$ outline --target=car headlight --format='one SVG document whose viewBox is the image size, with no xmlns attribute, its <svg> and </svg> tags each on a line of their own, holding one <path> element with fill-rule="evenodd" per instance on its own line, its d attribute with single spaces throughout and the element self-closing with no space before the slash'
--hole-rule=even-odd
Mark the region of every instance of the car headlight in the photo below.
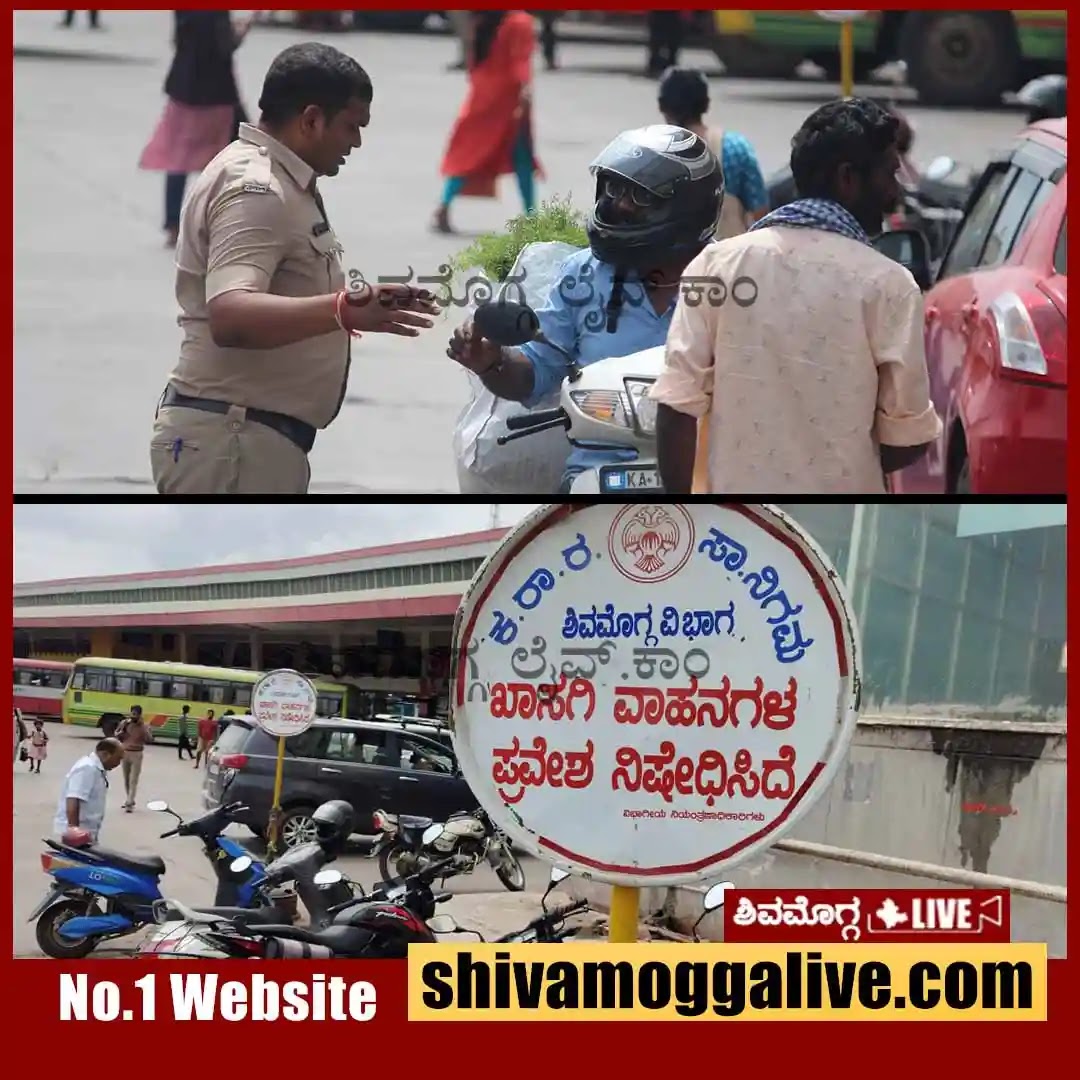
<svg viewBox="0 0 1080 1080">
<path fill-rule="evenodd" d="M 650 397 L 649 392 L 655 380 L 649 379 L 624 379 L 631 413 L 641 434 L 655 436 L 657 410 L 657 402 Z"/>
<path fill-rule="evenodd" d="M 592 420 L 616 426 L 629 428 L 633 426 L 633 421 L 626 395 L 618 391 L 600 390 L 579 390 L 570 392 L 571 400 L 577 409 Z"/>
</svg>

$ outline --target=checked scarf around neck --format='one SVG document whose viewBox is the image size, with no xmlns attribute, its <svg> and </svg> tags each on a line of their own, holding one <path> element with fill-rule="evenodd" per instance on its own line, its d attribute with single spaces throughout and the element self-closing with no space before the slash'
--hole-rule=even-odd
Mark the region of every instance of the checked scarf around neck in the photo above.
<svg viewBox="0 0 1080 1080">
<path fill-rule="evenodd" d="M 749 231 L 754 231 L 772 226 L 785 226 L 818 229 L 838 234 L 863 244 L 870 245 L 870 239 L 853 215 L 838 203 L 830 200 L 812 198 L 798 200 L 780 207 L 768 214 L 753 225 Z"/>
</svg>

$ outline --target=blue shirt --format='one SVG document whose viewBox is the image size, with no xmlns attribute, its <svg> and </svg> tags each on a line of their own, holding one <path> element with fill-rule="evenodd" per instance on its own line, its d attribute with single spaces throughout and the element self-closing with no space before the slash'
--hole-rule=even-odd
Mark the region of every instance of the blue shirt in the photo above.
<svg viewBox="0 0 1080 1080">
<path fill-rule="evenodd" d="M 608 333 L 606 307 L 614 283 L 614 266 L 597 260 L 587 248 L 572 254 L 560 268 L 558 281 L 537 313 L 544 337 L 568 351 L 583 368 L 602 359 L 626 355 L 665 344 L 675 308 L 675 298 L 663 314 L 658 314 L 642 283 L 629 277 L 624 283 L 623 298 L 615 333 Z M 567 373 L 565 357 L 544 344 L 530 342 L 520 349 L 532 365 L 534 377 L 533 393 L 524 403 L 530 409 L 560 386 Z M 574 448 L 570 454 L 564 478 L 601 465 L 635 460 L 637 453 L 632 449 L 615 448 L 600 450 Z"/>
<path fill-rule="evenodd" d="M 745 209 L 753 214 L 768 207 L 768 197 L 765 182 L 755 152 L 747 139 L 736 132 L 725 132 L 722 140 L 721 157 L 726 190 L 739 199 Z"/>
</svg>

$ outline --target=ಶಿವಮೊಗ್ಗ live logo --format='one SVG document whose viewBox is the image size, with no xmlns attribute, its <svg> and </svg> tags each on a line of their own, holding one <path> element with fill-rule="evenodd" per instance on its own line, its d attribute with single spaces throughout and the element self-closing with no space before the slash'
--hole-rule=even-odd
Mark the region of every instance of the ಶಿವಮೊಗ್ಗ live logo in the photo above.
<svg viewBox="0 0 1080 1080">
<path fill-rule="evenodd" d="M 1010 942 L 1011 923 L 1010 894 L 1005 890 L 946 889 L 802 890 L 732 890 L 727 891 L 724 908 L 724 940 L 728 942 L 825 943 L 887 942 L 904 943 L 934 940 L 941 943 Z"/>
</svg>

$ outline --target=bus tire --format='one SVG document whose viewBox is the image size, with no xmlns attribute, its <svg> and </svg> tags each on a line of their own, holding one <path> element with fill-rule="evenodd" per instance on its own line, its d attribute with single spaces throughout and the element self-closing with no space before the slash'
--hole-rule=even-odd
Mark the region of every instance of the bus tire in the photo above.
<svg viewBox="0 0 1080 1080">
<path fill-rule="evenodd" d="M 979 107 L 1000 105 L 1002 95 L 1016 87 L 1020 69 L 1019 47 L 1012 15 L 1004 11 L 970 11 L 925 11 L 909 13 L 902 26 L 899 53 L 906 66 L 908 84 L 916 90 L 921 104 L 934 106 Z"/>
</svg>

